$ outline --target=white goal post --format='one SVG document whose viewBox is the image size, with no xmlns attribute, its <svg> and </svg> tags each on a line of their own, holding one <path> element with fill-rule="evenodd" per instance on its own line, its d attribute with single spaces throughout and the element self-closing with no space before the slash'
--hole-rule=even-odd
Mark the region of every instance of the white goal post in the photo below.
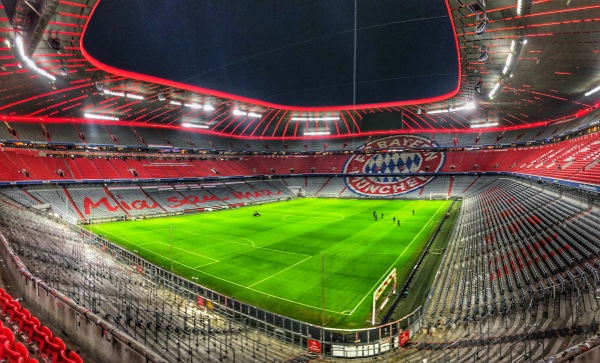
<svg viewBox="0 0 600 363">
<path fill-rule="evenodd" d="M 393 293 L 394 295 L 396 292 L 397 278 L 396 271 L 395 267 L 375 291 L 373 294 L 372 324 L 375 326 L 377 318 L 377 313 L 383 309 L 389 300 L 389 295 Z M 385 294 L 385 299 L 378 303 L 379 298 Z M 388 292 L 388 288 L 391 286 L 392 290 Z"/>
<path fill-rule="evenodd" d="M 430 193 L 430 200 L 448 200 L 449 198 L 448 194 L 446 193 Z"/>
</svg>

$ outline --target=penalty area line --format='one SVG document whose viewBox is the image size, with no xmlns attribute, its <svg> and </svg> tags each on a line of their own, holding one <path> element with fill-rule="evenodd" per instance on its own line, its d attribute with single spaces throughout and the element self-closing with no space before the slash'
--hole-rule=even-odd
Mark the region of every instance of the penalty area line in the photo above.
<svg viewBox="0 0 600 363">
<path fill-rule="evenodd" d="M 417 238 L 430 223 L 435 216 L 439 213 L 439 211 L 444 205 L 442 204 L 434 214 L 415 236 L 402 252 L 391 265 L 389 269 L 384 273 L 383 277 L 388 276 L 391 271 L 398 261 L 404 254 Z M 376 283 L 367 293 L 354 308 L 349 315 L 352 315 L 355 311 L 364 301 L 378 285 L 381 282 L 382 278 L 379 278 Z"/>
<path fill-rule="evenodd" d="M 248 286 L 248 287 L 252 287 L 265 281 L 273 277 L 290 269 L 304 262 L 312 257 L 313 256 L 310 256 L 306 258 L 286 268 L 259 281 L 253 284 Z"/>
<path fill-rule="evenodd" d="M 321 307 L 314 306 L 296 301 L 279 296 L 264 292 L 248 286 L 243 285 L 209 273 L 205 271 L 184 264 L 178 261 L 172 261 L 174 263 L 195 271 L 199 273 L 213 278 L 236 286 L 242 288 L 247 289 L 266 296 L 298 305 L 307 307 L 309 308 L 321 310 Z M 139 246 L 133 242 L 123 238 L 113 233 L 107 231 L 99 227 L 96 227 L 102 230 L 106 233 L 122 239 L 134 245 Z M 149 249 L 142 247 L 138 247 L 151 253 L 161 257 L 167 260 L 171 260 L 169 258 Z M 334 314 L 345 315 L 349 315 L 340 312 L 327 309 L 323 310 Z"/>
</svg>

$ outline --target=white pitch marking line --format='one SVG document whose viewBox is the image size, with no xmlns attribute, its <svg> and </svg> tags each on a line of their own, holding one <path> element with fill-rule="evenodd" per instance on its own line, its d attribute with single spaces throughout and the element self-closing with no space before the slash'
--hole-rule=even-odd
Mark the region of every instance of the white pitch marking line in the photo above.
<svg viewBox="0 0 600 363">
<path fill-rule="evenodd" d="M 442 204 L 438 209 L 436 212 L 430 219 L 421 229 L 419 232 L 413 239 L 409 244 L 397 258 L 388 269 L 383 276 L 387 276 L 390 272 L 394 266 L 416 239 L 429 224 L 434 217 L 439 213 L 439 211 L 444 204 Z M 367 293 L 360 301 L 351 312 L 350 314 L 351 316 L 354 312 L 363 302 L 379 284 L 381 280 L 381 279 L 382 278 L 378 279 L 376 283 Z"/>
<path fill-rule="evenodd" d="M 145 243 L 135 244 L 138 246 L 142 246 L 152 244 L 154 244 L 161 241 L 152 241 L 154 242 L 149 242 Z M 105 232 L 108 233 L 110 232 Z M 132 243 L 134 242 L 129 242 Z"/>
<path fill-rule="evenodd" d="M 204 258 L 212 260 L 216 262 L 220 262 L 220 261 L 211 257 L 206 256 L 195 253 L 175 246 L 172 246 L 175 249 L 177 249 L 185 252 L 191 254 Z M 165 243 L 161 241 L 157 241 L 157 243 L 160 243 L 164 245 L 171 246 L 171 245 L 167 243 Z"/>
<path fill-rule="evenodd" d="M 312 256 L 304 254 L 276 249 L 271 248 L 267 247 L 256 246 L 253 241 L 243 238 L 233 236 L 229 236 L 225 235 L 224 236 L 216 235 L 211 235 L 201 234 L 185 230 L 177 229 L 179 231 L 195 235 L 202 237 L 209 237 L 220 240 L 226 243 L 230 243 L 258 249 L 262 249 L 272 251 L 279 253 L 284 253 L 288 254 L 301 256 L 306 257 L 312 257 Z M 238 239 L 246 240 L 252 243 L 252 246 L 245 244 L 232 241 L 223 237 L 237 238 Z"/>
<path fill-rule="evenodd" d="M 197 269 L 205 267 L 219 262 L 221 261 L 215 261 L 213 262 L 212 262 L 201 265 L 195 267 L 192 269 Z"/>
<path fill-rule="evenodd" d="M 321 307 L 311 305 L 295 301 L 271 294 L 243 285 L 206 272 L 190 266 L 184 264 L 178 261 L 172 261 L 175 263 L 216 279 L 229 283 L 233 285 L 253 291 L 267 296 L 298 305 L 303 306 L 314 309 L 321 309 Z M 155 254 L 168 260 L 169 258 L 160 254 L 142 247 L 139 247 L 151 253 Z M 335 314 L 344 315 L 348 315 L 339 312 L 327 309 L 323 310 Z M 119 237 L 118 235 L 114 234 L 103 229 L 99 227 L 95 227 L 102 230 L 106 233 L 114 236 Z M 138 245 L 126 239 L 122 238 L 124 240 L 132 244 L 137 246 Z"/>
<path fill-rule="evenodd" d="M 298 265 L 311 258 L 313 256 L 310 256 L 302 260 L 297 263 L 286 268 L 261 280 L 253 284 L 248 286 L 248 287 L 252 287 L 269 279 L 275 276 L 292 268 Z"/>
</svg>

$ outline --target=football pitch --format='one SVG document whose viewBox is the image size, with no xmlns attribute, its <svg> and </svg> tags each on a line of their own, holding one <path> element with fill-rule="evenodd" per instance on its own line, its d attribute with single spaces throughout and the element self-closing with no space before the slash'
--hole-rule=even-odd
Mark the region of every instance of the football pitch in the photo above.
<svg viewBox="0 0 600 363">
<path fill-rule="evenodd" d="M 169 270 L 172 262 L 175 273 L 228 296 L 275 313 L 320 325 L 323 309 L 327 326 L 342 328 L 361 328 L 369 318 L 374 291 L 393 268 L 397 267 L 399 288 L 403 285 L 437 226 L 441 223 L 452 201 L 375 200 L 303 198 L 255 206 L 170 217 L 124 222 L 114 222 L 88 226 L 95 234 L 100 234 L 151 262 Z M 253 217 L 255 210 L 262 216 Z"/>
</svg>

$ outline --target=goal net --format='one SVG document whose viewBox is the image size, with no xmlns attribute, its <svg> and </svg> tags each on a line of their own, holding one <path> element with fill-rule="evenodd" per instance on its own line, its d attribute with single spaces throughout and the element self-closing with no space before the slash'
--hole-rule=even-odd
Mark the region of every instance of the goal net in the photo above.
<svg viewBox="0 0 600 363">
<path fill-rule="evenodd" d="M 448 200 L 449 198 L 448 194 L 446 193 L 430 193 L 430 200 Z"/>
<path fill-rule="evenodd" d="M 385 307 L 389 301 L 392 294 L 396 293 L 397 278 L 396 275 L 396 268 L 394 268 L 375 291 L 373 295 L 372 323 L 374 326 L 377 322 L 377 316 Z"/>
</svg>

